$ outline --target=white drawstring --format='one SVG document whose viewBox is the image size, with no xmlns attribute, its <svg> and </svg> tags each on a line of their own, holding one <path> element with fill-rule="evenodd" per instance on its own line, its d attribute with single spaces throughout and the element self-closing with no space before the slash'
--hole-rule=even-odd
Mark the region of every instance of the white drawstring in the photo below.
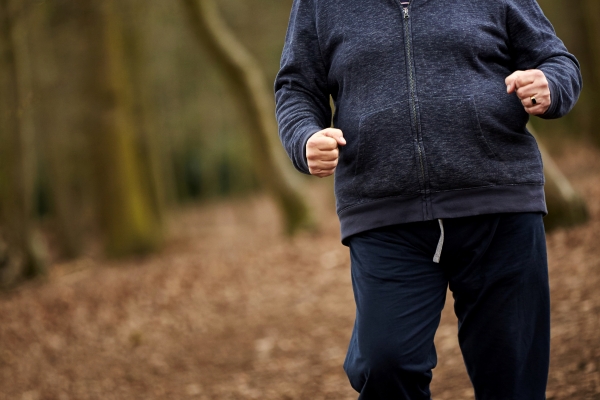
<svg viewBox="0 0 600 400">
<path fill-rule="evenodd" d="M 433 260 L 434 263 L 438 263 L 440 262 L 441 254 L 444 242 L 444 229 L 442 219 L 438 219 L 438 220 L 440 227 L 441 232 L 436 251 Z"/>
</svg>

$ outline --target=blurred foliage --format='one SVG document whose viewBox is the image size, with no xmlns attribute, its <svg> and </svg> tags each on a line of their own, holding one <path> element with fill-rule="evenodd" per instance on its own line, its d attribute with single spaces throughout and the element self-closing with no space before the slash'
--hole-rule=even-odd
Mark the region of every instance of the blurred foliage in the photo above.
<svg viewBox="0 0 600 400">
<path fill-rule="evenodd" d="M 81 0 L 2 0 L 0 11 L 1 130 L 0 147 L 4 152 L 1 162 L 0 233 L 0 284 L 16 282 L 20 276 L 34 275 L 46 250 L 37 238 L 38 219 L 52 233 L 53 253 L 65 257 L 79 256 L 100 233 L 107 254 L 118 255 L 150 251 L 161 244 L 163 211 L 186 201 L 244 194 L 259 188 L 249 136 L 243 133 L 245 127 L 235 102 L 214 62 L 198 44 L 180 2 L 166 2 L 158 0 Z M 268 81 L 272 82 L 276 73 L 291 1 L 274 3 L 262 0 L 244 2 L 228 1 L 220 2 L 227 22 L 264 67 Z"/>
</svg>

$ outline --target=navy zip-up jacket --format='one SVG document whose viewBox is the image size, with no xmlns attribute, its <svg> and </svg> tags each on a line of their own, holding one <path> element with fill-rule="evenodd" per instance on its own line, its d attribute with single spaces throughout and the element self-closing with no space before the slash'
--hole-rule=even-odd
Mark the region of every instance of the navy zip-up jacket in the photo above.
<svg viewBox="0 0 600 400">
<path fill-rule="evenodd" d="M 557 118 L 567 113 L 576 102 L 582 85 L 578 61 L 567 50 L 535 0 L 413 0 L 405 11 L 398 0 L 294 0 L 279 73 L 275 83 L 277 116 L 281 140 L 295 167 L 302 172 L 309 173 L 305 153 L 306 141 L 315 133 L 331 125 L 330 94 L 335 104 L 334 126 L 343 132 L 347 145 L 340 148 L 339 162 L 335 174 L 335 190 L 343 240 L 352 234 L 391 224 L 504 212 L 546 212 L 542 160 L 535 140 L 525 127 L 529 117 L 516 94 L 506 94 L 505 78 L 516 70 L 541 69 L 549 82 L 552 104 L 542 118 Z"/>
</svg>

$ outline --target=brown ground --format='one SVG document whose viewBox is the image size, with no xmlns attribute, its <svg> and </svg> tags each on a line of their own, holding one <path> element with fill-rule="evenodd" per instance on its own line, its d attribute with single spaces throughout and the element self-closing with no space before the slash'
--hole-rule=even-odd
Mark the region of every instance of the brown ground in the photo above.
<svg viewBox="0 0 600 400">
<path fill-rule="evenodd" d="M 48 282 L 29 284 L 0 298 L 0 399 L 34 400 L 49 399 L 355 399 L 341 368 L 353 321 L 354 308 L 348 269 L 348 250 L 338 242 L 338 223 L 332 211 L 333 199 L 318 184 L 313 191 L 323 228 L 319 234 L 297 236 L 292 240 L 282 239 L 274 205 L 263 197 L 189 209 L 172 217 L 170 223 L 172 235 L 164 251 L 152 257 L 115 262 L 90 258 L 54 265 Z M 556 160 L 589 202 L 593 220 L 585 226 L 552 232 L 548 237 L 552 294 L 553 338 L 552 359 L 548 399 L 600 399 L 600 201 L 600 154 L 581 146 L 571 146 Z M 456 321 L 448 302 L 436 340 L 440 363 L 434 371 L 433 398 L 457 400 L 473 398 L 456 340 Z"/>
</svg>

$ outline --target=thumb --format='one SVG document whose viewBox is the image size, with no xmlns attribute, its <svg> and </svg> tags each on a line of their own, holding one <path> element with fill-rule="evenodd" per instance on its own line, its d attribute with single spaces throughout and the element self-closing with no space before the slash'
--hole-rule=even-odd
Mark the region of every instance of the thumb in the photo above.
<svg viewBox="0 0 600 400">
<path fill-rule="evenodd" d="M 337 141 L 338 145 L 342 146 L 346 145 L 346 141 L 341 130 L 332 128 L 328 128 L 323 131 L 323 135 L 334 139 Z"/>
<path fill-rule="evenodd" d="M 505 79 L 505 83 L 507 87 L 507 93 L 513 93 L 517 88 L 516 86 L 517 76 L 520 71 L 516 71 Z"/>
</svg>

